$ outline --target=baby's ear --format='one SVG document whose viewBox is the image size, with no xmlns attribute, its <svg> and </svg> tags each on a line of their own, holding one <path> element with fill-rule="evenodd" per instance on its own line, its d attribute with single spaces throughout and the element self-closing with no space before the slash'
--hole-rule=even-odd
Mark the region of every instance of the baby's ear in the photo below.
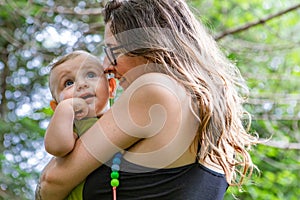
<svg viewBox="0 0 300 200">
<path fill-rule="evenodd" d="M 117 86 L 116 85 L 116 80 L 114 78 L 110 78 L 108 79 L 109 85 L 109 96 L 110 98 L 114 98 L 115 91 Z"/>
<path fill-rule="evenodd" d="M 55 100 L 51 100 L 50 102 L 50 106 L 53 111 L 55 111 L 56 108 L 58 104 Z"/>
</svg>

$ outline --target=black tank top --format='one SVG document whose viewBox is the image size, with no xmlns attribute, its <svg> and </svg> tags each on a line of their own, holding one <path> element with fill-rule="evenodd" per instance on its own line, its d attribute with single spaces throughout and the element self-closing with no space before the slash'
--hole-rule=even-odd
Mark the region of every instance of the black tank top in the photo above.
<svg viewBox="0 0 300 200">
<path fill-rule="evenodd" d="M 222 200 L 229 184 L 227 183 L 224 175 L 213 171 L 203 166 L 197 162 L 187 165 L 181 167 L 165 169 L 157 169 L 147 168 L 131 163 L 122 158 L 119 180 L 120 184 L 117 188 L 117 199 L 120 200 Z M 105 165 L 103 165 L 97 169 L 87 177 L 83 191 L 83 200 L 112 200 L 112 187 L 110 186 L 111 160 Z"/>
</svg>

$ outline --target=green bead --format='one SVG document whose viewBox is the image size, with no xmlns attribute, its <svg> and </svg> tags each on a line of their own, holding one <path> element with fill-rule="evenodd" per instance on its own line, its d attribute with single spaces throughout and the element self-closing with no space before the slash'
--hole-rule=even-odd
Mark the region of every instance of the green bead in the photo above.
<svg viewBox="0 0 300 200">
<path fill-rule="evenodd" d="M 119 173 L 117 171 L 113 171 L 112 173 L 111 171 L 111 178 L 114 179 L 118 179 L 119 177 Z"/>
<path fill-rule="evenodd" d="M 117 179 L 112 179 L 111 182 L 111 186 L 114 187 L 118 187 L 119 185 L 119 180 Z"/>
</svg>

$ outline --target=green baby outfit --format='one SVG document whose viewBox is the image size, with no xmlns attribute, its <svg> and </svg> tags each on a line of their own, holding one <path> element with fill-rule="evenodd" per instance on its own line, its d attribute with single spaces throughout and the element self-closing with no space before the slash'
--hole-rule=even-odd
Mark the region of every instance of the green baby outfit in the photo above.
<svg viewBox="0 0 300 200">
<path fill-rule="evenodd" d="M 78 137 L 79 137 L 85 133 L 91 126 L 93 126 L 98 119 L 97 117 L 92 117 L 94 118 L 87 118 L 80 120 L 75 120 L 74 124 L 74 128 L 73 128 L 75 133 L 77 133 Z M 82 196 L 83 188 L 85 181 L 84 181 L 77 186 L 71 192 L 65 200 L 83 200 L 83 194 Z"/>
</svg>

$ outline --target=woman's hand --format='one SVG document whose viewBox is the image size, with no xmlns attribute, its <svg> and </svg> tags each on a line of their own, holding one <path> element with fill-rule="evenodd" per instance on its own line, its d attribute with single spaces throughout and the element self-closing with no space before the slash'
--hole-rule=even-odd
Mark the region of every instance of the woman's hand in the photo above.
<svg viewBox="0 0 300 200">
<path fill-rule="evenodd" d="M 36 200 L 62 200 L 67 197 L 70 191 L 74 188 L 81 182 L 95 169 L 102 164 L 98 161 L 90 154 L 82 143 L 80 139 L 77 139 L 75 147 L 71 153 L 61 158 L 57 157 L 52 158 L 43 171 L 35 192 L 36 196 Z"/>
</svg>

